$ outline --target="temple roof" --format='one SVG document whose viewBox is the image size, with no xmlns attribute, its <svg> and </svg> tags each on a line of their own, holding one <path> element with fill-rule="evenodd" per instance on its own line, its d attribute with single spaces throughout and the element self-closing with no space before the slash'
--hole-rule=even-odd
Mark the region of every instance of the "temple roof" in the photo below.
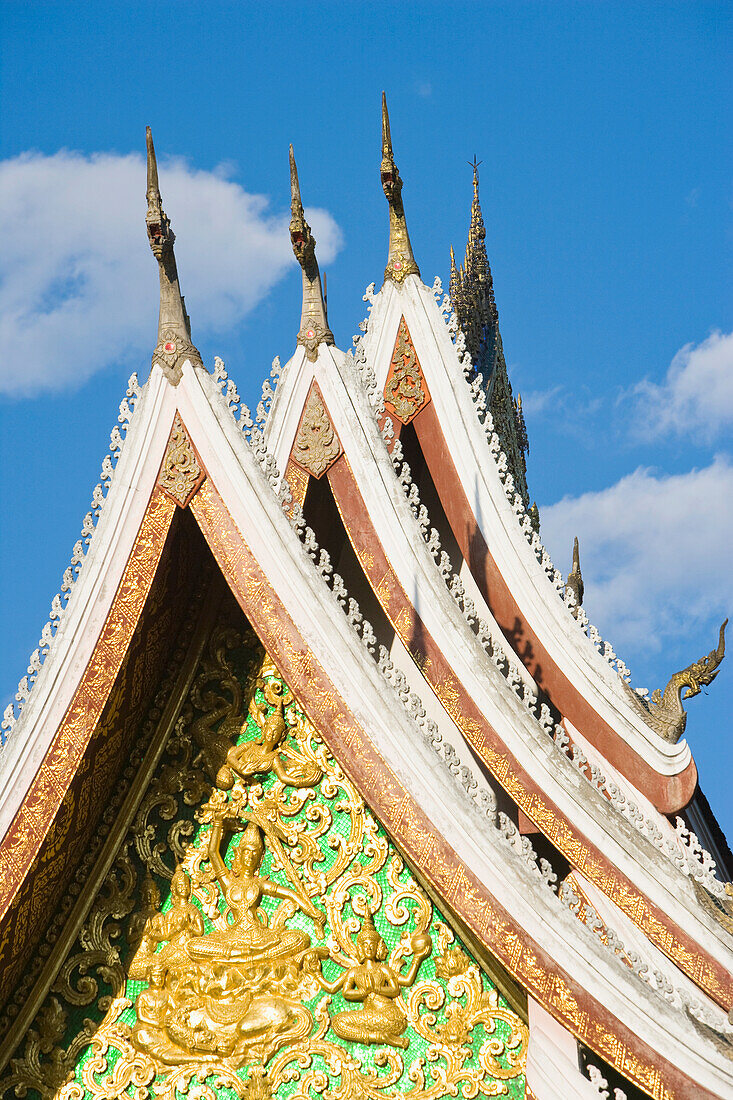
<svg viewBox="0 0 733 1100">
<path fill-rule="evenodd" d="M 218 571 L 314 727 L 412 868 L 483 950 L 568 1031 L 655 1096 L 733 1095 L 733 1074 L 708 1031 L 721 1036 L 733 997 L 733 956 L 723 884 L 680 816 L 695 792 L 696 774 L 688 743 L 663 737 L 644 703 L 631 700 L 625 666 L 596 635 L 583 612 L 579 553 L 566 583 L 549 559 L 528 506 L 521 416 L 506 374 L 474 166 L 474 195 L 465 263 L 452 271 L 451 299 L 423 283 L 412 253 L 384 102 L 381 178 L 390 209 L 389 259 L 383 289 L 368 288 L 369 316 L 348 355 L 334 344 L 291 147 L 292 244 L 303 273 L 303 309 L 293 357 L 266 382 L 254 420 L 220 359 L 209 372 L 192 345 L 149 133 L 148 230 L 161 277 L 161 323 L 151 373 L 144 385 L 131 378 L 103 472 L 52 619 L 30 663 L 19 716 L 6 711 L 7 742 L 0 757 L 0 830 L 7 868 L 0 898 L 2 1001 L 12 995 L 45 927 L 36 902 L 40 883 L 49 907 L 58 905 L 131 752 L 141 687 L 150 693 L 181 627 L 182 603 L 206 570 Z M 710 683 L 722 658 L 722 642 L 686 679 Z M 36 987 L 54 979 L 47 966 Z"/>
</svg>

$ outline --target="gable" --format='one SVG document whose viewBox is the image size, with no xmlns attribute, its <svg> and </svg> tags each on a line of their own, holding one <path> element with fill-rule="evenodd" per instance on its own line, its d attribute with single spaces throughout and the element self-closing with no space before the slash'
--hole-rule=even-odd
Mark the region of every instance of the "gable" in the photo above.
<svg viewBox="0 0 733 1100">
<path fill-rule="evenodd" d="M 128 828 L 115 837 L 110 867 L 43 1002 L 0 1082 L 0 1089 L 41 1097 L 183 1095 L 196 1082 L 197 1095 L 279 1096 L 356 1095 L 436 1097 L 464 1088 L 523 1097 L 528 1029 L 406 866 L 401 855 L 307 718 L 227 591 L 219 585 L 198 628 L 197 658 L 186 689 L 157 733 L 157 763 Z"/>
</svg>

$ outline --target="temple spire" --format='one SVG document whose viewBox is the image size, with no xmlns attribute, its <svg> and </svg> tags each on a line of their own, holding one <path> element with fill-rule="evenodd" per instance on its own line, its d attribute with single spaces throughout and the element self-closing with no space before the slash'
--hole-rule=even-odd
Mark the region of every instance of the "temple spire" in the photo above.
<svg viewBox="0 0 733 1100">
<path fill-rule="evenodd" d="M 169 380 L 175 385 L 181 377 L 183 363 L 187 358 L 194 364 L 201 365 L 201 356 L 191 342 L 190 323 L 180 288 L 173 246 L 175 239 L 169 220 L 163 209 L 159 186 L 157 165 L 151 129 L 146 127 L 147 162 L 147 203 L 146 226 L 152 252 L 158 261 L 160 281 L 160 306 L 157 344 L 152 357 L 152 365 L 159 364 Z"/>
<path fill-rule="evenodd" d="M 382 92 L 382 147 L 381 178 L 383 189 L 389 205 L 390 228 L 388 261 L 385 271 L 385 279 L 389 279 L 400 285 L 409 274 L 421 274 L 414 258 L 407 228 L 401 194 L 403 184 L 394 160 L 385 92 Z"/>
<path fill-rule="evenodd" d="M 566 593 L 571 592 L 573 597 L 573 604 L 572 611 L 575 616 L 582 605 L 584 592 L 584 585 L 580 565 L 578 536 L 575 536 L 573 548 L 572 567 L 570 572 L 567 577 L 565 588 Z"/>
<path fill-rule="evenodd" d="M 485 242 L 486 234 L 479 197 L 479 182 L 478 169 L 480 165 L 475 156 L 473 161 L 469 162 L 473 170 L 473 193 L 470 224 L 464 265 L 466 278 L 475 285 L 478 297 L 489 314 L 494 314 L 496 310 L 493 293 L 493 282 Z"/>
<path fill-rule="evenodd" d="M 291 208 L 290 235 L 294 254 L 302 269 L 303 285 L 303 294 L 301 324 L 296 343 L 304 346 L 308 360 L 316 361 L 318 347 L 322 342 L 333 346 L 334 338 L 328 326 L 326 310 L 320 274 L 315 254 L 316 241 L 305 218 L 292 143 L 290 149 Z"/>
</svg>

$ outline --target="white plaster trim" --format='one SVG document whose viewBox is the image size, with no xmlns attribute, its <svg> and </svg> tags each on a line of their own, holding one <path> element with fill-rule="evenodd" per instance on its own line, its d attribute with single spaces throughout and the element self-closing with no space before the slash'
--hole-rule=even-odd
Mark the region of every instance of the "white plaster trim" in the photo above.
<svg viewBox="0 0 733 1100">
<path fill-rule="evenodd" d="M 578 832 L 599 849 L 656 906 L 699 943 L 728 970 L 733 969 L 733 952 L 729 938 L 712 918 L 701 910 L 689 880 L 667 857 L 642 836 L 574 766 L 543 731 L 486 654 L 441 579 L 396 478 L 362 388 L 353 383 L 353 364 L 341 353 L 330 347 L 316 365 L 315 376 L 345 451 L 374 529 L 402 586 L 465 689 L 509 751 Z M 463 736 L 448 717 L 451 732 L 445 736 L 454 744 Z M 462 757 L 471 751 L 464 741 L 460 748 Z M 426 682 L 419 694 L 432 692 Z"/>
<path fill-rule="evenodd" d="M 205 374 L 185 368 L 177 396 L 182 417 L 220 495 L 304 641 L 405 788 L 428 813 L 437 830 L 533 940 L 663 1058 L 677 1065 L 707 1088 L 733 1098 L 733 1066 L 722 1066 L 688 1021 L 651 993 L 642 981 L 615 960 L 570 913 L 563 910 L 538 877 L 497 840 L 497 833 L 471 802 L 459 796 L 449 771 L 433 754 L 393 693 L 386 691 L 383 679 L 310 561 L 224 404 L 216 398 L 212 381 Z M 316 375 L 323 389 L 326 377 L 317 370 Z"/>
<path fill-rule="evenodd" d="M 525 1078 L 537 1100 L 598 1100 L 598 1090 L 581 1074 L 578 1063 L 578 1051 L 576 1039 L 531 997 L 528 1000 L 529 1032 L 530 1037 Z"/>
<path fill-rule="evenodd" d="M 52 645 L 33 688 L 0 756 L 0 836 L 4 836 L 25 796 L 65 714 L 90 659 L 111 606 L 145 512 L 153 488 L 174 415 L 175 397 L 160 368 L 156 366 L 141 391 L 95 532 Z"/>
<path fill-rule="evenodd" d="M 265 428 L 264 437 L 268 450 L 276 460 L 280 473 L 284 475 L 313 377 L 315 364 L 307 359 L 304 348 L 299 346 L 291 360 L 286 364 L 277 387 Z M 318 357 L 325 351 L 325 345 L 318 345 Z"/>
<path fill-rule="evenodd" d="M 383 389 L 400 318 L 404 314 L 445 438 L 473 513 L 495 560 L 524 617 L 564 675 L 575 684 L 596 711 L 636 752 L 662 775 L 676 775 L 690 763 L 690 749 L 684 740 L 673 746 L 659 738 L 629 706 L 618 677 L 570 618 L 524 537 L 508 501 L 475 410 L 450 336 L 430 290 L 413 276 L 400 288 L 387 284 L 375 299 L 363 348 Z"/>
</svg>

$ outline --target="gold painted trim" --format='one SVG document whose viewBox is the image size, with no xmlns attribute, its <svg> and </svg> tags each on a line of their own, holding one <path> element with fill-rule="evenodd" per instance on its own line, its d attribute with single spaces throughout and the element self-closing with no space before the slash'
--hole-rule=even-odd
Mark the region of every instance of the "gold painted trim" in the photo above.
<svg viewBox="0 0 733 1100">
<path fill-rule="evenodd" d="M 210 479 L 206 481 L 190 508 L 235 597 L 306 713 L 355 786 L 394 841 L 442 899 L 542 1006 L 575 1036 L 657 1100 L 685 1100 L 691 1081 L 674 1066 L 664 1066 L 677 1077 L 680 1087 L 668 1087 L 654 1054 L 631 1032 L 623 1039 L 605 1023 L 619 1022 L 581 986 L 569 979 L 548 955 L 531 942 L 447 844 L 374 747 L 309 650 L 304 649 L 298 633 Z"/>
<path fill-rule="evenodd" d="M 0 920 L 5 918 L 61 804 L 101 715 L 143 611 L 157 570 L 176 507 L 173 501 L 156 487 L 153 492 L 108 614 L 80 682 L 39 768 L 38 772 L 0 845 L 0 852 L 4 865 L 0 888 Z"/>
<path fill-rule="evenodd" d="M 0 1075 L 30 1026 L 69 952 L 110 869 L 158 764 L 185 700 L 205 644 L 214 623 L 223 596 L 221 575 L 217 572 L 203 601 L 204 610 L 169 696 L 167 703 L 151 739 L 150 744 L 102 849 L 40 975 L 0 1046 Z"/>
<path fill-rule="evenodd" d="M 727 1010 L 733 1001 L 733 984 L 723 985 L 715 970 L 695 945 L 687 947 L 675 936 L 673 928 L 659 919 L 647 898 L 629 881 L 623 881 L 601 854 L 588 847 L 584 836 L 573 829 L 562 815 L 553 808 L 538 790 L 530 791 L 522 781 L 508 752 L 499 752 L 489 744 L 485 729 L 479 722 L 463 713 L 467 702 L 472 704 L 469 694 L 451 669 L 439 676 L 432 666 L 431 658 L 416 654 L 413 639 L 416 625 L 421 621 L 382 548 L 388 571 L 380 578 L 375 577 L 373 553 L 364 554 L 352 532 L 347 515 L 331 480 L 334 499 L 349 540 L 385 615 L 448 716 L 504 789 L 532 822 L 557 848 L 574 867 L 599 889 L 664 953 L 703 990 Z M 355 492 L 363 502 L 346 454 L 338 461 L 347 471 Z M 394 599 L 391 588 L 399 589 L 402 598 Z"/>
</svg>

